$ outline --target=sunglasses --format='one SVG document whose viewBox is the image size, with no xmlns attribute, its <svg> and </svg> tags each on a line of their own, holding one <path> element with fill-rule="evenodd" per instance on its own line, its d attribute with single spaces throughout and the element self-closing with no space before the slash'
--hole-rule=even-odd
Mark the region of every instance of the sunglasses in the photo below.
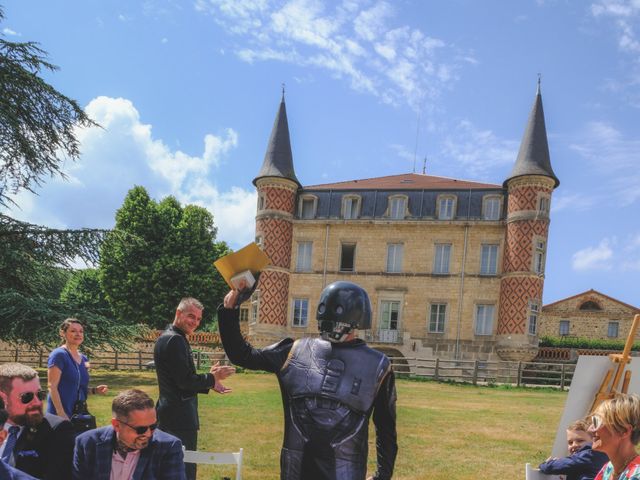
<svg viewBox="0 0 640 480">
<path fill-rule="evenodd" d="M 600 416 L 596 415 L 592 415 L 591 418 L 591 423 L 594 429 L 597 430 L 604 424 L 603 420 Z"/>
<path fill-rule="evenodd" d="M 38 396 L 37 397 L 40 401 L 44 401 L 47 397 L 47 392 L 43 390 L 40 390 L 36 392 L 27 392 L 20 394 L 19 398 L 23 405 L 24 404 L 28 404 L 33 401 L 34 397 Z"/>
<path fill-rule="evenodd" d="M 133 426 L 123 421 L 118 419 L 118 422 L 124 424 L 136 432 L 137 435 L 142 435 L 146 433 L 149 429 L 152 433 L 156 428 L 157 430 L 157 423 L 152 424 L 147 426 Z"/>
</svg>

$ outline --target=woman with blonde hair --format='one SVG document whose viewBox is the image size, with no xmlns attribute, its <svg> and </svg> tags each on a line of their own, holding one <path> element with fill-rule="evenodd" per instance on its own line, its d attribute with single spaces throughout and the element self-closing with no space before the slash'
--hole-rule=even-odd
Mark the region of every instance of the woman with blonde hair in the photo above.
<svg viewBox="0 0 640 480">
<path fill-rule="evenodd" d="M 637 452 L 636 447 L 640 439 L 640 396 L 633 394 L 618 394 L 613 398 L 602 402 L 596 409 L 591 417 L 591 425 L 589 429 L 593 436 L 592 448 L 607 454 L 610 460 L 601 470 L 595 480 L 640 480 L 640 457 Z"/>
<path fill-rule="evenodd" d="M 60 335 L 63 341 L 62 345 L 51 352 L 48 358 L 48 380 L 49 394 L 47 412 L 69 419 L 73 413 L 75 403 L 79 400 L 86 400 L 88 392 L 106 394 L 108 389 L 106 385 L 99 385 L 89 389 L 89 359 L 78 350 L 84 339 L 84 327 L 78 319 L 72 318 L 66 318 L 60 328 Z"/>
</svg>

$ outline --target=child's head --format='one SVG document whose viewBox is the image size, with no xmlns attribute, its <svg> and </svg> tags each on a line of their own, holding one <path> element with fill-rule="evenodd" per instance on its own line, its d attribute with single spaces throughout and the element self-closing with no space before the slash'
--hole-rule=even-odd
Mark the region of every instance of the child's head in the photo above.
<svg viewBox="0 0 640 480">
<path fill-rule="evenodd" d="M 592 437 L 588 430 L 589 425 L 585 420 L 581 419 L 574 422 L 566 429 L 567 437 L 567 442 L 569 454 L 572 455 L 582 448 L 584 445 L 592 442 Z"/>
</svg>

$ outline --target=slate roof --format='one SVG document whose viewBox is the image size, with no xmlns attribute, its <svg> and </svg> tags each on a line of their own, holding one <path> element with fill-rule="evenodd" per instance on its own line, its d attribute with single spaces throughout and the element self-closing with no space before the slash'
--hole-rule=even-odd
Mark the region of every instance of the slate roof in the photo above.
<svg viewBox="0 0 640 480">
<path fill-rule="evenodd" d="M 511 173 L 504 183 L 505 187 L 509 179 L 527 175 L 540 175 L 550 177 L 555 180 L 555 188 L 560 183 L 551 166 L 542 101 L 539 85 L 532 109 L 530 113 L 516 162 Z"/>
<path fill-rule="evenodd" d="M 396 175 L 323 184 L 313 185 L 304 187 L 304 191 L 317 190 L 471 190 L 503 189 L 501 185 L 454 179 L 453 178 L 433 176 L 421 174 L 409 173 Z"/>
<path fill-rule="evenodd" d="M 284 95 L 284 93 L 275 119 L 261 170 L 253 181 L 254 186 L 258 179 L 266 177 L 275 177 L 286 178 L 292 180 L 301 186 L 295 174 L 292 155 Z"/>
</svg>

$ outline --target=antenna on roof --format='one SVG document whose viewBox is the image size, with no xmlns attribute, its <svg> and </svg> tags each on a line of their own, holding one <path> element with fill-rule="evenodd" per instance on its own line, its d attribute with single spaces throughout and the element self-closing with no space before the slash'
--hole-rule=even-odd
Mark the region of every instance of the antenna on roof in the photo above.
<svg viewBox="0 0 640 480">
<path fill-rule="evenodd" d="M 423 164 L 422 173 L 424 176 L 426 173 L 426 169 L 427 157 L 426 154 L 423 160 Z"/>
<path fill-rule="evenodd" d="M 418 110 L 417 115 L 417 122 L 416 135 L 414 151 L 413 173 L 415 173 L 416 169 L 416 162 L 418 143 L 420 127 L 420 110 Z"/>
</svg>

